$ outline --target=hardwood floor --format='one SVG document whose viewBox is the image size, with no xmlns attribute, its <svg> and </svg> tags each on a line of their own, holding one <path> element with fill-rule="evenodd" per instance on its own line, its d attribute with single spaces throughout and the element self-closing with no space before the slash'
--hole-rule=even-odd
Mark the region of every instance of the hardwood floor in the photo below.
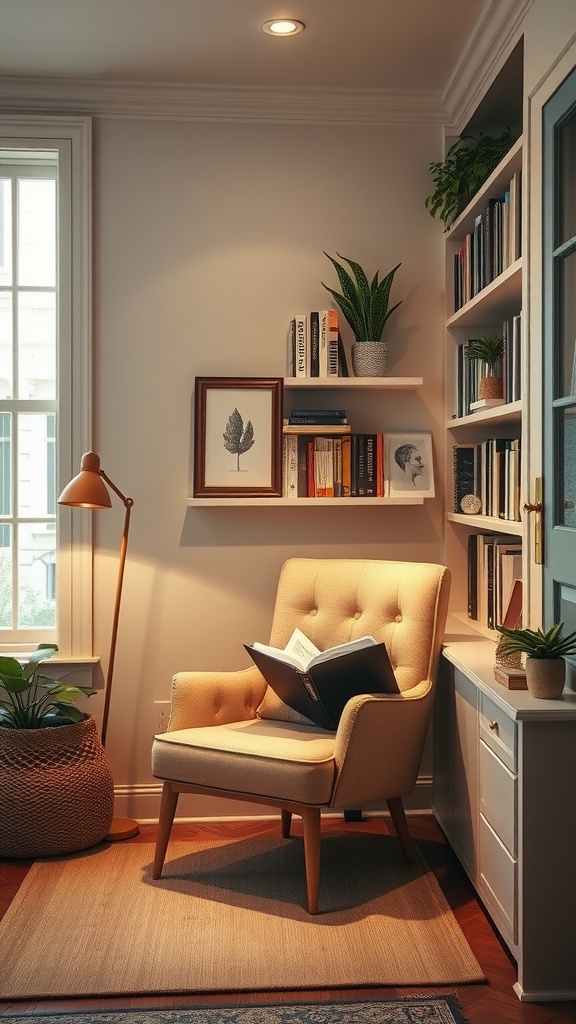
<svg viewBox="0 0 576 1024">
<path fill-rule="evenodd" d="M 88 999 L 83 998 L 26 1002 L 0 1002 L 0 1015 L 16 1011 L 31 1013 L 64 1010 L 170 1007 L 218 1004 L 263 1004 L 280 1001 L 321 1002 L 414 995 L 453 994 L 457 996 L 471 1024 L 570 1024 L 576 1020 L 576 1003 L 520 1003 L 512 989 L 516 977 L 515 966 L 493 929 L 463 871 L 432 816 L 416 816 L 409 819 L 411 833 L 436 876 L 471 947 L 487 978 L 487 984 L 419 989 L 368 988 L 278 992 L 223 993 L 182 996 L 131 996 Z M 174 826 L 173 837 L 182 840 L 192 837 L 225 836 L 240 839 L 252 834 L 279 833 L 279 820 L 268 822 L 240 822 Z M 5 912 L 27 872 L 31 861 L 0 861 L 0 917 Z M 345 822 L 340 819 L 327 820 L 323 825 L 323 831 L 348 830 L 376 833 L 388 832 L 386 818 L 370 818 L 361 822 Z M 143 825 L 139 836 L 127 842 L 154 842 L 156 833 L 155 825 Z M 299 827 L 295 819 L 294 832 Z"/>
</svg>

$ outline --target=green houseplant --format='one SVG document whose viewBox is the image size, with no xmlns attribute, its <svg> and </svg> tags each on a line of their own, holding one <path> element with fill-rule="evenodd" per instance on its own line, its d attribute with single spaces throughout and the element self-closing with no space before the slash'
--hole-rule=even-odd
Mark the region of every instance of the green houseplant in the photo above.
<svg viewBox="0 0 576 1024">
<path fill-rule="evenodd" d="M 430 163 L 429 169 L 435 189 L 425 200 L 425 204 L 432 217 L 438 216 L 442 221 L 446 232 L 459 214 L 487 179 L 516 141 L 516 135 L 507 127 L 500 136 L 496 137 L 479 132 L 478 137 L 466 135 L 457 140 L 449 149 L 444 161 L 434 161 Z"/>
<path fill-rule="evenodd" d="M 479 399 L 499 399 L 503 397 L 503 384 L 502 377 L 497 374 L 497 368 L 504 355 L 504 343 L 503 336 L 498 333 L 485 333 L 481 338 L 469 340 L 466 349 L 466 358 L 470 361 L 474 360 L 483 363 L 487 371 L 481 378 L 479 384 Z"/>
<path fill-rule="evenodd" d="M 93 717 L 73 705 L 80 696 L 95 694 L 94 690 L 53 680 L 40 674 L 39 665 L 59 649 L 53 644 L 42 644 L 21 663 L 13 657 L 0 657 L 0 850 L 0 856 L 15 857 L 49 856 L 84 849 L 102 841 L 110 830 L 114 805 L 114 788 L 111 770 Z"/>
<path fill-rule="evenodd" d="M 59 648 L 53 644 L 40 644 L 36 651 L 30 653 L 26 661 L 22 663 L 11 657 L 0 656 L 0 686 L 5 694 L 4 698 L 0 696 L 0 727 L 12 729 L 36 729 L 83 721 L 88 716 L 73 705 L 81 695 L 93 695 L 96 691 L 92 689 L 65 684 L 39 674 L 39 665 L 53 655 Z"/>
<path fill-rule="evenodd" d="M 362 267 L 356 262 L 340 255 L 335 254 L 350 267 L 351 273 L 338 261 L 325 252 L 336 270 L 342 291 L 338 292 L 322 282 L 323 287 L 330 292 L 352 330 L 355 341 L 352 348 L 352 359 L 354 371 L 357 376 L 384 376 L 387 370 L 388 346 L 382 339 L 384 328 L 391 314 L 401 303 L 400 301 L 390 307 L 389 303 L 392 284 L 396 273 L 401 264 L 397 265 L 380 280 L 378 270 L 370 282 Z"/>
<path fill-rule="evenodd" d="M 563 636 L 564 623 L 555 623 L 545 632 L 539 628 L 535 630 L 524 628 L 511 629 L 501 626 L 496 627 L 503 637 L 498 649 L 503 655 L 521 653 L 526 655 L 526 679 L 529 690 L 537 697 L 548 698 L 556 698 L 560 696 L 564 687 L 565 673 L 565 657 L 576 654 L 576 631 Z"/>
</svg>

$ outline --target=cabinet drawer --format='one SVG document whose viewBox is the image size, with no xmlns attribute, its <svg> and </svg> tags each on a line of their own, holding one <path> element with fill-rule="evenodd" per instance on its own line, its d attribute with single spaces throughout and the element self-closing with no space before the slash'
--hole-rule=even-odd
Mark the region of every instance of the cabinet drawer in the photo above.
<svg viewBox="0 0 576 1024">
<path fill-rule="evenodd" d="M 517 862 L 509 853 L 484 817 L 480 814 L 480 869 L 479 888 L 488 910 L 498 927 L 504 931 L 513 943 L 517 943 Z"/>
<path fill-rule="evenodd" d="M 480 746 L 480 808 L 481 812 L 505 846 L 512 857 L 516 857 L 517 830 L 516 826 L 517 790 L 517 779 L 482 740 Z"/>
<path fill-rule="evenodd" d="M 517 756 L 516 728 L 514 720 L 510 718 L 488 697 L 483 692 L 480 696 L 480 714 L 479 719 L 480 737 L 494 752 L 512 772 L 516 772 Z"/>
</svg>

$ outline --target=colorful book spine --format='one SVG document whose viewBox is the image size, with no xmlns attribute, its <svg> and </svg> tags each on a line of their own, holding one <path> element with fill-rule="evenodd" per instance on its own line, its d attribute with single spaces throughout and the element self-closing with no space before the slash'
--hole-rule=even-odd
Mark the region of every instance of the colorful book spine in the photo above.
<svg viewBox="0 0 576 1024">
<path fill-rule="evenodd" d="M 309 377 L 309 358 L 308 335 L 308 319 L 306 315 L 295 315 L 295 322 L 296 354 L 296 366 L 295 377 Z"/>
</svg>

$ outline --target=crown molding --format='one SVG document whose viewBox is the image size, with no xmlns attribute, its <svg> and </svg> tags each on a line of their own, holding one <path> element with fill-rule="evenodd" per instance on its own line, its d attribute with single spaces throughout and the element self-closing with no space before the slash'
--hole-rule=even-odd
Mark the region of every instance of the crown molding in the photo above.
<svg viewBox="0 0 576 1024">
<path fill-rule="evenodd" d="M 443 96 L 445 106 L 449 114 L 449 125 L 454 134 L 459 134 L 471 117 L 506 58 L 521 37 L 524 18 L 535 0 L 487 0 L 483 13 L 467 46 L 453 72 Z"/>
<path fill-rule="evenodd" d="M 95 117 L 164 120 L 331 124 L 408 124 L 445 125 L 447 114 L 441 94 L 437 92 L 288 88 L 227 87 L 160 83 L 153 85 L 141 82 L 108 82 L 85 79 L 67 79 L 0 76 L 0 111 L 7 114 L 28 113 L 52 115 L 81 115 Z"/>
</svg>

